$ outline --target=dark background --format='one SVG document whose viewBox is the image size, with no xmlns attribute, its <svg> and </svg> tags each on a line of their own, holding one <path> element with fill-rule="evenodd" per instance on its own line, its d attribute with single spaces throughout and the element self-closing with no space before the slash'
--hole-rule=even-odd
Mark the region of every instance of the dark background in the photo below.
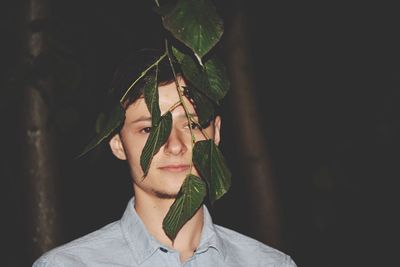
<svg viewBox="0 0 400 267">
<path fill-rule="evenodd" d="M 390 263 L 397 251 L 397 225 L 393 218 L 398 212 L 396 183 L 399 176 L 398 162 L 399 158 L 400 108 L 399 19 L 393 2 L 382 2 L 371 4 L 349 2 L 292 2 L 238 1 L 239 5 L 223 0 L 217 2 L 218 9 L 228 28 L 234 13 L 240 10 L 246 17 L 250 59 L 256 86 L 257 109 L 261 115 L 261 124 L 276 181 L 282 218 L 283 240 L 281 250 L 290 255 L 299 266 L 384 266 Z M 52 108 L 52 122 L 56 125 L 57 199 L 62 221 L 61 244 L 96 229 L 120 217 L 131 194 L 131 184 L 124 165 L 112 157 L 105 146 L 97 149 L 84 158 L 74 159 L 92 134 L 95 117 L 101 106 L 115 67 L 131 49 L 159 46 L 161 41 L 159 19 L 151 9 L 152 1 L 69 1 L 58 0 L 50 2 L 51 18 L 47 29 L 57 87 Z M 23 153 L 20 140 L 21 96 L 21 69 L 18 64 L 23 40 L 19 31 L 23 17 L 23 1 L 9 1 L 1 8 L 0 85 L 1 152 L 0 167 L 2 206 L 2 261 L 7 266 L 30 266 L 27 227 L 30 221 L 26 211 L 26 183 L 21 177 L 21 160 Z M 241 156 L 234 143 L 235 128 L 240 127 L 235 121 L 235 108 L 230 106 L 229 95 L 223 109 L 222 149 L 234 174 L 232 189 L 214 208 L 215 222 L 256 238 L 246 218 L 251 209 L 246 200 L 248 193 L 244 185 L 245 173 L 240 168 Z"/>
</svg>

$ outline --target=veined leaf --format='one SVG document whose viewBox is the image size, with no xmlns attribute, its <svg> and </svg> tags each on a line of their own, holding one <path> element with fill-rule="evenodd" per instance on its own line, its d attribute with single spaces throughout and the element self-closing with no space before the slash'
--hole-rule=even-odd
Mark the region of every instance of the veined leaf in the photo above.
<svg viewBox="0 0 400 267">
<path fill-rule="evenodd" d="M 172 115 L 170 111 L 161 116 L 159 122 L 156 123 L 157 126 L 153 127 L 141 154 L 140 163 L 145 176 L 147 175 L 153 156 L 158 152 L 161 147 L 167 140 L 171 131 L 172 125 Z"/>
<path fill-rule="evenodd" d="M 125 111 L 123 107 L 122 107 L 120 103 L 118 103 L 115 107 L 110 113 L 110 114 L 106 121 L 104 118 L 104 114 L 102 115 L 100 113 L 101 118 L 99 118 L 97 127 L 96 131 L 98 132 L 97 134 L 89 143 L 84 149 L 82 153 L 77 157 L 79 157 L 85 154 L 91 150 L 95 147 L 101 142 L 105 139 L 109 137 L 109 135 L 115 131 L 124 121 L 125 117 Z M 100 121 L 103 120 L 103 122 Z"/>
<path fill-rule="evenodd" d="M 163 228 L 168 237 L 172 240 L 174 240 L 177 234 L 184 224 L 192 217 L 202 204 L 207 191 L 206 186 L 203 180 L 195 175 L 189 174 L 186 178 L 175 201 L 169 210 L 166 216 L 163 221 Z"/>
<path fill-rule="evenodd" d="M 194 87 L 186 86 L 184 92 L 185 96 L 191 101 L 193 105 L 197 115 L 198 115 L 199 123 L 203 128 L 207 128 L 206 127 L 210 121 L 214 116 L 215 112 L 214 108 L 214 104 L 211 99 L 210 99 L 205 95 L 201 92 L 197 90 Z"/>
<path fill-rule="evenodd" d="M 215 144 L 213 140 L 209 140 L 197 141 L 193 149 L 193 162 L 196 168 L 204 179 L 206 180 L 209 187 L 209 195 L 211 203 L 223 196 L 229 189 L 231 184 L 231 173 L 226 164 L 223 155 Z"/>
<path fill-rule="evenodd" d="M 227 74 L 224 65 L 214 56 L 206 61 L 203 68 L 191 57 L 175 49 L 173 51 L 176 58 L 180 61 L 183 73 L 186 79 L 192 84 L 200 91 L 206 95 L 216 103 L 220 100 L 225 96 L 229 89 L 229 82 Z"/>
<path fill-rule="evenodd" d="M 155 70 L 155 73 L 149 77 L 149 79 L 147 83 L 144 87 L 144 95 L 145 101 L 152 118 L 152 126 L 158 126 L 155 124 L 157 124 L 160 118 L 161 114 L 158 101 L 159 100 L 158 89 L 157 79 L 158 73 L 158 65 Z"/>
<path fill-rule="evenodd" d="M 166 29 L 171 32 L 174 37 L 183 43 L 188 47 L 200 58 L 207 54 L 215 45 L 220 39 L 223 33 L 223 22 L 216 12 L 216 8 L 210 0 L 178 0 L 178 1 L 174 9 L 163 17 L 163 24 Z"/>
<path fill-rule="evenodd" d="M 227 73 L 224 65 L 215 55 L 208 60 L 206 62 L 204 66 L 206 74 L 207 74 L 209 85 L 210 90 L 214 92 L 219 97 L 217 101 L 225 97 L 229 89 L 230 85 Z"/>
</svg>

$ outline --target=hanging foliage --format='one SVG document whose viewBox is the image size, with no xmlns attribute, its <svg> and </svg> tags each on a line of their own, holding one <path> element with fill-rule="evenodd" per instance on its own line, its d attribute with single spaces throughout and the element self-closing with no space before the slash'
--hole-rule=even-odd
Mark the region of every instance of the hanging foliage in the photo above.
<svg viewBox="0 0 400 267">
<path fill-rule="evenodd" d="M 172 125 L 172 116 L 170 111 L 160 115 L 158 88 L 158 64 L 165 59 L 169 60 L 172 72 L 175 73 L 174 64 L 178 64 L 187 83 L 184 89 L 180 87 L 176 76 L 177 91 L 181 99 L 179 104 L 183 106 L 187 117 L 193 142 L 192 153 L 192 162 L 202 177 L 198 177 L 192 173 L 188 174 L 181 188 L 175 201 L 163 221 L 163 228 L 168 237 L 173 241 L 181 228 L 194 214 L 201 206 L 207 193 L 212 203 L 220 198 L 229 190 L 231 182 L 231 174 L 226 164 L 223 156 L 214 142 L 203 133 L 206 140 L 196 140 L 191 125 L 198 124 L 202 127 L 206 127 L 215 115 L 214 106 L 219 104 L 220 100 L 224 98 L 229 88 L 229 82 L 224 65 L 216 56 L 213 49 L 220 40 L 223 33 L 223 23 L 217 12 L 215 7 L 210 0 L 178 0 L 173 4 L 169 3 L 162 6 L 156 1 L 156 12 L 160 14 L 163 26 L 172 34 L 165 37 L 165 52 L 141 73 L 125 91 L 113 110 L 108 117 L 103 114 L 99 115 L 97 124 L 98 134 L 88 145 L 81 155 L 85 154 L 111 135 L 123 124 L 125 117 L 124 102 L 127 95 L 142 78 L 146 77 L 146 82 L 143 88 L 143 93 L 147 107 L 152 117 L 152 129 L 142 152 L 140 161 L 145 180 L 153 157 L 167 140 L 170 134 Z M 182 102 L 185 97 L 192 103 L 200 121 L 193 121 L 186 107 Z M 170 44 L 177 42 L 181 44 L 176 47 Z"/>
</svg>

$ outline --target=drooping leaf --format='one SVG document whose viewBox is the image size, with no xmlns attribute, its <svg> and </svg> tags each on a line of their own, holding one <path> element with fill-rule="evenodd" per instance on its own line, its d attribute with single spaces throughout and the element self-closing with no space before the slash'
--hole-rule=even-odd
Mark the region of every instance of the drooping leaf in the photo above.
<svg viewBox="0 0 400 267">
<path fill-rule="evenodd" d="M 225 67 L 222 62 L 218 60 L 216 56 L 214 56 L 207 60 L 204 65 L 204 68 L 199 65 L 192 57 L 181 52 L 180 52 L 176 47 L 173 51 L 174 55 L 181 64 L 183 74 L 188 81 L 192 84 L 200 91 L 206 95 L 212 100 L 217 103 L 225 96 L 229 89 L 229 82 L 227 74 Z"/>
<path fill-rule="evenodd" d="M 182 227 L 196 212 L 203 202 L 204 198 L 206 194 L 206 185 L 202 179 L 194 175 L 190 174 L 186 177 L 175 201 L 169 210 L 166 216 L 163 221 L 163 228 L 168 237 L 172 240 L 174 240 L 177 234 Z"/>
<path fill-rule="evenodd" d="M 166 29 L 171 32 L 174 37 L 183 43 L 193 51 L 196 57 L 200 59 L 210 51 L 220 39 L 223 33 L 223 22 L 216 12 L 216 8 L 210 0 L 178 0 L 178 1 L 174 9 L 163 17 L 163 24 Z"/>
<path fill-rule="evenodd" d="M 206 127 L 210 121 L 214 116 L 215 112 L 214 108 L 214 104 L 211 99 L 210 99 L 205 95 L 194 87 L 188 86 L 186 86 L 184 92 L 185 96 L 190 100 L 198 116 L 199 123 L 203 128 L 207 128 Z"/>
<path fill-rule="evenodd" d="M 167 140 L 171 131 L 172 125 L 172 115 L 170 111 L 161 116 L 159 122 L 157 122 L 155 127 L 153 127 L 148 138 L 141 154 L 140 163 L 145 176 L 147 175 L 153 156 L 158 152 L 161 147 Z"/>
<path fill-rule="evenodd" d="M 226 164 L 223 155 L 215 144 L 213 140 L 209 140 L 197 141 L 193 149 L 193 162 L 196 168 L 204 179 L 206 180 L 209 187 L 209 195 L 211 203 L 223 196 L 229 189 L 231 184 L 231 173 Z"/>
<path fill-rule="evenodd" d="M 204 66 L 206 74 L 207 74 L 208 80 L 210 87 L 209 87 L 211 91 L 215 92 L 215 93 L 218 97 L 218 101 L 225 97 L 229 89 L 230 85 L 228 77 L 227 72 L 223 63 L 215 56 L 214 56 L 207 60 Z"/>
<path fill-rule="evenodd" d="M 105 125 L 107 122 L 107 117 L 105 113 L 104 112 L 100 112 L 97 117 L 96 120 L 95 128 L 96 134 L 99 134 L 105 126 Z"/>
<path fill-rule="evenodd" d="M 148 81 L 144 87 L 144 95 L 145 101 L 152 118 L 152 125 L 155 126 L 158 122 L 160 118 L 161 114 L 158 101 L 159 99 L 157 81 L 158 68 L 157 66 L 155 72 L 153 75 L 149 76 L 149 80 Z"/>
<path fill-rule="evenodd" d="M 124 121 L 125 117 L 125 111 L 123 107 L 122 107 L 120 103 L 118 103 L 115 107 L 110 113 L 105 123 L 101 123 L 103 124 L 97 126 L 102 128 L 101 129 L 97 129 L 98 133 L 89 143 L 85 148 L 84 148 L 82 153 L 77 156 L 80 157 L 88 152 L 98 145 L 101 142 L 105 139 L 109 137 L 109 135 L 115 131 Z M 101 116 L 105 116 L 103 115 L 98 115 Z"/>
</svg>

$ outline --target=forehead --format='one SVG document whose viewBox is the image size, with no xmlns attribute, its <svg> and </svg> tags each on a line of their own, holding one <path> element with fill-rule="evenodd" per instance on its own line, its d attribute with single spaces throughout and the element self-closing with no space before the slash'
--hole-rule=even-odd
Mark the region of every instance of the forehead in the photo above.
<svg viewBox="0 0 400 267">
<path fill-rule="evenodd" d="M 167 84 L 161 85 L 158 87 L 159 99 L 159 105 L 162 115 L 169 110 L 179 102 L 180 100 L 176 83 L 174 81 Z M 126 110 L 126 116 L 133 117 L 137 117 L 145 115 L 150 116 L 150 113 L 145 102 L 144 96 L 142 94 L 138 99 L 128 106 Z M 190 113 L 195 113 L 194 107 L 187 98 L 183 95 L 182 100 L 184 101 L 185 105 Z M 172 114 L 177 113 L 184 113 L 184 109 L 183 109 L 182 105 L 177 107 L 172 110 Z M 181 86 L 179 90 L 184 88 L 181 88 L 186 85 L 184 80 L 182 78 L 178 78 L 179 85 Z"/>
</svg>

